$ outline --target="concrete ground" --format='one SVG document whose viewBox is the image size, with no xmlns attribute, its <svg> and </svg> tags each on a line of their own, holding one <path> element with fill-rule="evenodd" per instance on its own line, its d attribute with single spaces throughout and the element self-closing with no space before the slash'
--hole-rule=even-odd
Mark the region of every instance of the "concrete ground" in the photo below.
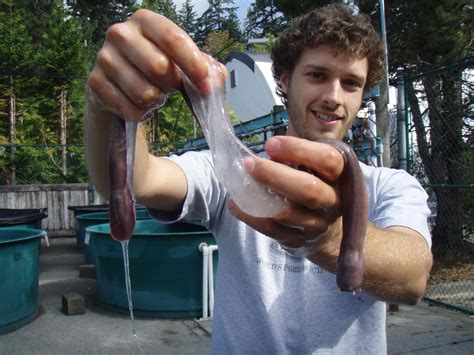
<svg viewBox="0 0 474 355">
<path fill-rule="evenodd" d="M 132 325 L 128 316 L 106 310 L 99 304 L 96 294 L 96 283 L 94 279 L 79 278 L 78 267 L 84 262 L 82 253 L 76 245 L 75 238 L 53 238 L 49 248 L 42 246 L 41 255 L 39 298 L 39 314 L 33 321 L 21 328 L 0 336 L 0 354 L 77 354 L 81 353 L 110 354 L 209 354 L 213 322 L 188 319 L 177 320 L 136 318 L 134 326 L 137 332 L 136 339 L 132 334 Z M 388 312 L 387 321 L 388 349 L 390 354 L 474 354 L 474 318 L 427 305 L 423 303 L 413 307 L 401 306 L 399 312 Z M 85 298 L 85 314 L 67 316 L 61 310 L 61 295 L 70 292 L 78 293 Z"/>
</svg>

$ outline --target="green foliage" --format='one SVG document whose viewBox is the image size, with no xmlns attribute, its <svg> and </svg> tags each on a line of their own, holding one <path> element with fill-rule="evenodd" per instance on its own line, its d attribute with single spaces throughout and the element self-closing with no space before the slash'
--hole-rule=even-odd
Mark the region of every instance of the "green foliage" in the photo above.
<svg viewBox="0 0 474 355">
<path fill-rule="evenodd" d="M 32 59 L 33 48 L 32 39 L 29 34 L 24 20 L 26 13 L 21 9 L 15 12 L 10 11 L 11 7 L 6 5 L 9 3 L 3 3 L 1 7 L 0 16 L 0 127 L 5 129 L 8 123 L 9 106 L 11 95 L 14 94 L 18 97 L 29 95 L 25 90 L 34 80 L 27 74 L 31 74 L 33 66 Z"/>
<path fill-rule="evenodd" d="M 188 107 L 181 94 L 175 93 L 168 97 L 166 104 L 159 109 L 153 112 L 153 116 L 146 124 L 146 129 L 150 142 L 157 148 L 152 151 L 159 155 L 166 155 L 180 148 L 183 142 L 192 137 L 193 127 L 193 118 L 191 112 Z"/>
<path fill-rule="evenodd" d="M 112 24 L 124 21 L 134 13 L 138 8 L 135 0 L 119 0 L 107 1 L 85 0 L 66 0 L 66 4 L 71 8 L 73 17 L 82 21 L 84 27 L 88 25 L 91 28 L 89 42 L 98 49 L 104 40 L 106 31 Z"/>
<path fill-rule="evenodd" d="M 442 0 L 434 2 L 429 0 L 408 1 L 404 0 L 395 0 L 386 3 L 385 13 L 390 72 L 394 73 L 400 69 L 404 69 L 406 73 L 415 74 L 430 67 L 452 63 L 466 56 L 472 48 L 472 32 L 474 20 L 474 12 L 471 0 Z M 356 1 L 362 12 L 369 14 L 374 24 L 380 25 L 379 5 L 378 0 L 360 0 Z"/>
<path fill-rule="evenodd" d="M 160 14 L 166 17 L 172 21 L 178 24 L 178 16 L 177 12 L 176 7 L 172 0 L 143 0 L 141 7 L 145 8 Z"/>
<path fill-rule="evenodd" d="M 42 45 L 36 53 L 35 60 L 39 70 L 38 75 L 48 79 L 43 85 L 42 95 L 44 98 L 41 110 L 47 118 L 49 122 L 49 128 L 59 137 L 58 125 L 60 112 L 58 100 L 49 100 L 46 98 L 56 98 L 60 96 L 61 89 L 83 101 L 79 94 L 79 89 L 78 85 L 82 86 L 82 82 L 80 83 L 73 79 L 86 78 L 88 66 L 86 52 L 84 49 L 84 43 L 81 36 L 81 30 L 78 23 L 74 18 L 67 16 L 63 9 L 57 8 L 52 13 L 50 19 L 52 24 L 54 23 L 42 37 Z M 70 117 L 68 124 L 73 120 L 83 120 L 75 114 Z M 80 109 L 82 102 L 80 106 L 74 105 L 70 108 L 73 113 L 75 108 Z M 56 136 L 51 142 L 58 143 Z M 75 132 L 70 132 L 73 138 Z"/>
<path fill-rule="evenodd" d="M 2 165 L 0 183 L 12 183 L 12 174 L 15 170 L 16 184 L 74 182 L 87 181 L 87 173 L 84 159 L 77 159 L 82 155 L 70 152 L 68 175 L 62 176 L 59 147 L 51 147 L 59 144 L 59 128 L 60 106 L 59 95 L 62 89 L 66 94 L 68 122 L 67 141 L 71 143 L 82 143 L 84 100 L 84 85 L 90 65 L 90 47 L 85 47 L 90 30 L 84 27 L 84 22 L 73 17 L 63 5 L 62 1 L 15 1 L 2 3 L 0 9 L 0 144 L 8 144 L 11 136 L 9 121 L 13 113 L 16 120 L 16 138 L 13 143 L 21 145 L 14 148 L 0 147 L 0 161 Z M 9 106 L 14 102 L 14 112 Z"/>
<path fill-rule="evenodd" d="M 0 56 L 3 60 L 0 63 L 0 73 L 2 77 L 12 75 L 17 76 L 29 68 L 31 62 L 32 44 L 32 40 L 27 31 L 24 21 L 24 11 L 21 10 L 11 15 L 7 8 L 7 12 L 0 12 Z M 0 85 L 4 84 L 5 80 L 1 80 Z"/>
<path fill-rule="evenodd" d="M 230 38 L 229 32 L 225 31 L 221 32 L 214 31 L 209 34 L 205 41 L 203 48 L 202 48 L 204 52 L 208 53 L 218 60 L 223 61 L 228 56 L 230 52 L 235 51 L 240 51 L 245 50 L 245 45 L 234 40 Z"/>
<path fill-rule="evenodd" d="M 245 24 L 245 33 L 248 38 L 263 38 L 269 36 L 277 36 L 288 24 L 287 20 L 276 6 L 274 0 L 256 0 L 250 7 L 247 13 Z"/>
<path fill-rule="evenodd" d="M 196 32 L 197 24 L 196 17 L 198 16 L 194 10 L 194 6 L 191 4 L 191 0 L 186 0 L 182 5 L 181 9 L 179 10 L 178 19 L 178 23 L 182 29 L 193 38 Z"/>
<path fill-rule="evenodd" d="M 239 22 L 233 0 L 208 0 L 209 7 L 200 18 L 198 22 L 199 23 L 196 34 L 194 38 L 197 44 L 201 46 L 204 45 L 206 39 L 210 34 L 212 32 L 220 32 L 227 31 L 231 39 L 235 41 L 240 41 L 241 35 L 239 26 Z"/>
<path fill-rule="evenodd" d="M 195 39 L 202 49 L 211 53 L 222 61 L 231 50 L 244 50 L 245 46 L 241 41 L 242 35 L 233 0 L 209 0 L 209 9 L 197 19 L 191 0 L 186 0 L 178 13 L 172 0 L 148 0 L 140 3 L 132 0 L 116 0 L 107 2 L 88 0 L 5 0 L 0 2 L 0 165 L 0 183 L 9 183 L 15 166 L 16 184 L 42 183 L 81 182 L 88 180 L 83 148 L 74 146 L 83 142 L 83 120 L 85 100 L 84 88 L 88 72 L 94 65 L 95 56 L 105 37 L 106 30 L 114 23 L 125 20 L 139 7 L 146 7 L 163 14 L 179 24 Z M 151 143 L 169 143 L 166 148 L 160 149 L 159 154 L 166 154 L 180 147 L 180 143 L 193 136 L 195 125 L 190 112 L 180 94 L 174 94 L 169 97 L 166 105 L 155 112 L 152 120 L 146 124 Z M 67 104 L 67 143 L 72 145 L 67 147 L 67 176 L 63 176 L 61 169 L 61 157 L 59 143 L 60 93 L 65 91 Z M 10 137 L 9 118 L 11 114 L 10 101 L 15 103 L 16 134 L 14 154 L 8 145 Z M 255 46 L 256 51 L 267 51 L 265 47 Z"/>
</svg>

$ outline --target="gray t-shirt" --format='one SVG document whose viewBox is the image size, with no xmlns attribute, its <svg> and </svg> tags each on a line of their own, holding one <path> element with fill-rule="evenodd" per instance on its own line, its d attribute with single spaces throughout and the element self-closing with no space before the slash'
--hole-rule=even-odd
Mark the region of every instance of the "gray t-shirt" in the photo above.
<svg viewBox="0 0 474 355">
<path fill-rule="evenodd" d="M 311 353 L 362 354 L 380 354 L 386 352 L 385 303 L 360 292 L 354 295 L 339 291 L 333 274 L 305 259 L 291 256 L 284 252 L 276 241 L 254 230 L 234 217 L 226 208 L 227 192 L 217 179 L 212 168 L 212 157 L 208 151 L 187 153 L 171 157 L 184 171 L 188 181 L 188 191 L 181 214 L 172 220 L 198 220 L 215 234 L 219 250 L 219 260 L 216 287 L 212 342 L 213 354 L 307 354 Z M 431 246 L 431 241 L 427 223 L 429 212 L 426 193 L 415 179 L 403 171 L 384 168 L 373 168 L 360 163 L 367 184 L 369 200 L 369 220 L 382 228 L 397 225 L 409 227 L 421 233 Z M 161 215 L 159 219 L 171 219 Z"/>
</svg>

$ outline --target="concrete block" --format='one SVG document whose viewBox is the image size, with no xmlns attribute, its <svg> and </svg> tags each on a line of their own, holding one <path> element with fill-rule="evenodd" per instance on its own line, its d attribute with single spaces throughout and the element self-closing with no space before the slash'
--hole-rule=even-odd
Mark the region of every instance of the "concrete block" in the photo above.
<svg viewBox="0 0 474 355">
<path fill-rule="evenodd" d="M 79 266 L 79 277 L 82 278 L 96 279 L 96 270 L 95 265 L 91 264 L 84 264 Z"/>
<path fill-rule="evenodd" d="M 84 302 L 84 298 L 80 295 L 77 293 L 65 293 L 67 294 L 62 294 L 62 311 L 67 315 L 71 315 L 84 314 L 85 312 Z"/>
</svg>

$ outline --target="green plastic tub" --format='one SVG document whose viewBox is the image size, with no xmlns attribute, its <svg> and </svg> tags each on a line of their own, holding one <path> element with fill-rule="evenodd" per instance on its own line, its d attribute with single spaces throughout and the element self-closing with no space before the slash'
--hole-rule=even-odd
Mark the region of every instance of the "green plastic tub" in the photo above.
<svg viewBox="0 0 474 355">
<path fill-rule="evenodd" d="M 38 310 L 39 261 L 40 245 L 41 239 L 44 235 L 44 230 L 21 228 L 0 228 L 0 279 L 2 283 L 2 290 L 0 293 L 0 334 L 2 334 L 22 327 L 36 317 Z"/>
<path fill-rule="evenodd" d="M 94 205 L 90 205 L 72 206 L 68 206 L 68 210 L 72 211 L 73 213 L 74 218 L 75 218 L 80 215 L 85 214 L 103 212 L 108 212 L 109 208 L 109 204 L 96 204 Z M 136 207 L 137 210 L 144 209 L 146 208 L 143 205 L 137 204 Z"/>
<path fill-rule="evenodd" d="M 95 204 L 97 205 L 68 206 L 68 210 L 72 211 L 73 213 L 74 218 L 75 218 L 80 215 L 85 214 L 101 212 L 107 212 L 109 207 L 108 208 L 108 204 Z"/>
<path fill-rule="evenodd" d="M 76 217 L 75 223 L 75 227 L 76 239 L 78 246 L 83 249 L 85 260 L 86 264 L 95 264 L 94 251 L 93 247 L 88 243 L 89 239 L 87 235 L 86 229 L 91 226 L 107 223 L 109 222 L 109 212 L 98 212 L 94 213 L 80 214 Z M 147 210 L 145 209 L 137 209 L 137 220 L 152 219 Z"/>
<path fill-rule="evenodd" d="M 185 223 L 163 224 L 155 220 L 142 220 L 137 222 L 134 234 L 129 242 L 129 258 L 134 312 L 137 316 L 163 318 L 190 318 L 202 315 L 202 276 L 203 258 L 199 248 L 200 243 L 216 244 L 214 237 L 211 233 L 201 226 Z M 122 313 L 128 313 L 128 303 L 126 294 L 122 245 L 111 238 L 109 224 L 90 226 L 90 238 L 95 250 L 96 262 L 96 276 L 99 301 L 107 308 Z M 215 252 L 214 267 L 217 268 L 217 254 Z"/>
</svg>

